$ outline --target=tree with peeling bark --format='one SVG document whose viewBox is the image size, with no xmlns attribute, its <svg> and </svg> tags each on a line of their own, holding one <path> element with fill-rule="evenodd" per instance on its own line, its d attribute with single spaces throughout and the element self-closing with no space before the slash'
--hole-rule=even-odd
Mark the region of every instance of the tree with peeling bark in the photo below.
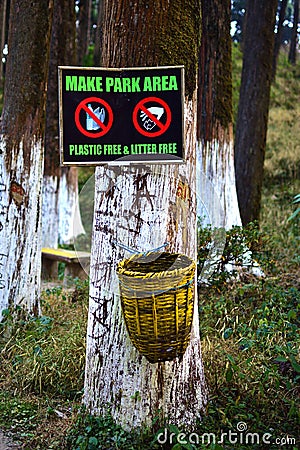
<svg viewBox="0 0 300 450">
<path fill-rule="evenodd" d="M 262 2 L 258 0 L 248 2 L 246 13 L 246 26 L 244 32 L 244 44 L 243 63 L 235 142 L 235 166 L 238 198 L 242 221 L 244 225 L 248 223 L 259 219 L 263 174 L 267 129 L 272 71 L 274 40 L 274 30 L 277 5 L 277 0 L 270 0 Z"/>
<path fill-rule="evenodd" d="M 0 143 L 0 304 L 0 310 L 18 305 L 33 313 L 37 313 L 39 309 L 39 300 L 41 258 L 41 196 L 43 157 L 43 143 L 45 112 L 46 88 L 50 41 L 50 31 L 53 8 L 52 1 L 43 0 L 36 2 L 12 0 L 10 13 L 9 46 L 9 54 L 7 63 Z"/>
<path fill-rule="evenodd" d="M 45 152 L 43 187 L 42 226 L 42 247 L 48 247 L 57 248 L 58 243 L 64 244 L 72 242 L 76 235 L 84 232 L 77 206 L 78 200 L 78 172 L 77 167 L 67 167 L 61 168 L 60 164 L 59 145 L 58 98 L 58 81 L 57 66 L 62 65 L 75 65 L 76 61 L 75 44 L 75 10 L 73 0 L 54 0 L 54 13 L 51 37 L 49 70 L 46 109 Z"/>
<path fill-rule="evenodd" d="M 241 226 L 241 221 L 236 191 L 233 143 L 232 77 L 231 56 L 230 15 L 230 0 L 208 0 L 202 3 L 202 32 L 199 68 L 198 149 L 197 155 L 200 173 L 202 174 L 198 189 L 198 195 L 207 201 L 209 195 L 208 191 L 211 184 L 211 200 L 208 205 L 210 211 L 214 211 L 208 220 L 213 227 L 219 227 L 223 226 L 228 229 L 235 225 Z"/>
<path fill-rule="evenodd" d="M 149 363 L 145 357 L 140 355 L 129 339 L 121 312 L 116 266 L 127 254 L 122 245 L 141 251 L 157 248 L 165 242 L 169 242 L 168 251 L 183 253 L 196 260 L 196 129 L 197 107 L 197 71 L 200 39 L 201 21 L 200 1 L 181 1 L 121 2 L 104 0 L 103 5 L 103 15 L 100 65 L 110 67 L 185 65 L 185 129 L 184 138 L 186 162 L 182 165 L 174 164 L 160 166 L 147 164 L 142 166 L 132 165 L 117 168 L 101 166 L 96 169 L 95 205 L 90 280 L 90 297 L 88 327 L 84 403 L 93 414 L 102 414 L 108 409 L 117 422 L 128 428 L 133 428 L 145 424 L 151 427 L 157 415 L 169 422 L 189 428 L 204 414 L 207 397 L 201 354 L 198 311 L 195 297 L 194 316 L 190 343 L 182 359 L 176 358 L 172 361 Z M 186 186 L 187 197 L 179 194 L 178 186 Z"/>
</svg>

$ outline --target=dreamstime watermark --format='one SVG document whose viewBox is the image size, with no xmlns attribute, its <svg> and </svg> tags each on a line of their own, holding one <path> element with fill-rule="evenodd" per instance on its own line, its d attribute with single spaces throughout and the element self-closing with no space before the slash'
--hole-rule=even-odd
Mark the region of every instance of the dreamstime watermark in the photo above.
<svg viewBox="0 0 300 450">
<path fill-rule="evenodd" d="M 207 433 L 199 434 L 194 432 L 190 433 L 177 432 L 179 433 L 172 432 L 167 428 L 160 432 L 158 434 L 156 439 L 158 443 L 162 445 L 167 443 L 173 445 L 177 444 L 184 445 L 190 444 L 195 445 L 229 444 L 234 445 L 247 445 L 251 446 L 256 445 L 263 445 L 267 446 L 272 445 L 276 445 L 280 447 L 290 445 L 296 445 L 296 438 L 288 436 L 289 435 L 278 437 L 269 432 L 263 433 L 252 432 L 248 431 L 247 423 L 242 421 L 237 423 L 236 430 L 230 430 L 226 432 L 222 432 L 218 434 L 214 433 Z"/>
</svg>

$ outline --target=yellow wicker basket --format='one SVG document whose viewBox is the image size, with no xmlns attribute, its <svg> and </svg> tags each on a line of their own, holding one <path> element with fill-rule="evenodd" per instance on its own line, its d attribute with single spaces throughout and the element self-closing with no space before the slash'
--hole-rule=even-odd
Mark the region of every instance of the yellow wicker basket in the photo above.
<svg viewBox="0 0 300 450">
<path fill-rule="evenodd" d="M 134 346 L 152 363 L 163 361 L 172 360 L 177 357 L 182 357 L 189 343 L 193 315 L 194 299 L 194 286 L 195 262 L 184 255 L 165 252 L 153 252 L 146 254 L 138 254 L 122 261 L 118 265 L 117 270 L 119 281 L 122 310 L 129 335 Z"/>
</svg>

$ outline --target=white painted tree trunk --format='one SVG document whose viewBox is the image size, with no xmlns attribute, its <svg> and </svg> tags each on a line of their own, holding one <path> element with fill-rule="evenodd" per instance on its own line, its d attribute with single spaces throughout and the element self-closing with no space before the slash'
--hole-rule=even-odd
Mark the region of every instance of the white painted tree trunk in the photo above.
<svg viewBox="0 0 300 450">
<path fill-rule="evenodd" d="M 62 169 L 59 184 L 59 194 L 58 198 L 59 216 L 59 243 L 64 244 L 72 244 L 77 236 L 85 233 L 82 223 L 78 203 L 78 183 L 77 168 L 73 167 L 68 169 Z"/>
<path fill-rule="evenodd" d="M 13 168 L 8 174 L 4 158 L 6 151 L 6 142 L 4 137 L 0 135 L 0 242 L 0 312 L 10 306 L 21 306 L 30 312 L 39 313 L 39 304 L 41 261 L 41 193 L 43 150 L 41 140 L 33 140 L 32 148 L 30 154 L 30 160 L 25 161 L 23 149 L 23 141 L 20 142 L 19 147 L 13 149 L 11 159 Z"/>
<path fill-rule="evenodd" d="M 99 167 L 96 171 L 95 204 L 90 280 L 90 299 L 87 338 L 87 351 L 84 402 L 92 413 L 103 414 L 108 407 L 115 420 L 127 428 L 134 428 L 143 424 L 150 426 L 158 413 L 169 422 L 187 427 L 191 427 L 204 411 L 207 400 L 207 392 L 204 379 L 201 355 L 198 312 L 195 292 L 195 306 L 191 342 L 182 360 L 150 364 L 133 346 L 128 336 L 122 316 L 116 270 L 117 263 L 130 255 L 120 247 L 119 243 L 141 251 L 157 248 L 165 242 L 169 242 L 168 251 L 184 253 L 196 260 L 196 190 L 195 113 L 195 99 L 186 103 L 185 108 L 186 114 L 185 121 L 186 165 L 146 166 L 131 166 L 120 168 Z"/>
<path fill-rule="evenodd" d="M 204 143 L 201 141 L 197 143 L 197 163 L 200 174 L 204 174 L 200 178 L 200 183 L 198 184 L 197 193 L 202 201 L 209 207 L 210 203 L 209 199 L 213 188 L 214 204 L 219 210 L 214 212 L 210 225 L 218 227 L 223 226 L 228 230 L 233 226 L 241 226 L 241 221 L 236 190 L 234 160 L 233 139 L 228 134 L 228 138 L 223 140 L 214 139 Z"/>
<path fill-rule="evenodd" d="M 224 227 L 226 231 L 235 226 L 242 226 L 238 202 L 235 178 L 234 157 L 234 143 L 230 133 L 224 132 L 225 139 L 220 140 L 214 139 L 205 143 L 198 141 L 197 148 L 197 162 L 198 168 L 197 175 L 197 186 L 198 204 L 205 205 L 204 209 L 198 209 L 198 214 L 203 215 L 208 212 L 204 224 L 214 227 Z M 211 260 L 206 262 L 199 277 L 199 281 L 207 283 L 214 270 L 214 264 L 220 257 L 224 248 L 226 240 L 225 234 L 217 233 L 214 243 L 215 251 L 215 255 L 211 255 Z M 245 246 L 243 257 L 242 267 L 236 265 L 234 261 L 226 265 L 226 270 L 231 273 L 234 270 L 244 269 L 256 276 L 263 278 L 264 274 L 258 263 L 253 259 L 252 252 Z"/>
<path fill-rule="evenodd" d="M 59 218 L 59 207 L 58 203 L 59 183 L 59 177 L 55 176 L 44 175 L 43 180 L 43 190 L 42 213 L 42 247 L 57 248 L 58 244 Z"/>
<path fill-rule="evenodd" d="M 78 203 L 78 186 L 77 167 L 71 167 L 73 168 L 61 169 L 61 177 L 44 175 L 43 182 L 43 206 L 42 229 L 42 247 L 58 248 L 58 244 L 72 244 L 78 235 L 85 233 L 82 223 Z"/>
</svg>

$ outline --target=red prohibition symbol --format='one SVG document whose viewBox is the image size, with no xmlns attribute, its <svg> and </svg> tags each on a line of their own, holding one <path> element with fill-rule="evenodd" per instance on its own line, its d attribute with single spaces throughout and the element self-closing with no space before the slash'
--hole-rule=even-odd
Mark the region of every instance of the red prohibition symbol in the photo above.
<svg viewBox="0 0 300 450">
<path fill-rule="evenodd" d="M 159 136 L 166 132 L 170 125 L 172 116 L 170 108 L 168 104 L 163 100 L 159 98 L 155 97 L 149 97 L 145 98 L 138 102 L 134 109 L 132 117 L 134 126 L 139 133 L 143 135 L 151 138 Z M 159 119 L 165 114 L 166 116 L 166 120 L 167 121 L 163 122 Z M 151 103 L 152 106 L 147 108 L 145 104 Z M 154 132 L 151 130 L 155 128 Z M 157 131 L 157 127 L 159 128 Z"/>
<path fill-rule="evenodd" d="M 78 129 L 82 134 L 88 137 L 93 138 L 98 138 L 105 135 L 111 128 L 113 123 L 113 113 L 112 109 L 108 103 L 102 99 L 95 97 L 89 97 L 89 98 L 82 100 L 78 105 L 75 112 L 75 122 Z M 87 104 L 96 103 L 101 106 L 104 111 L 104 116 L 108 116 L 107 124 L 104 123 L 104 120 L 100 120 L 100 118 L 95 114 L 96 110 L 91 109 Z M 85 117 L 95 124 L 95 129 L 100 129 L 100 131 L 92 132 L 87 129 L 87 122 L 85 128 L 82 124 L 82 117 L 81 112 L 83 111 L 87 114 L 83 117 Z M 79 118 L 81 114 L 81 119 Z"/>
</svg>

